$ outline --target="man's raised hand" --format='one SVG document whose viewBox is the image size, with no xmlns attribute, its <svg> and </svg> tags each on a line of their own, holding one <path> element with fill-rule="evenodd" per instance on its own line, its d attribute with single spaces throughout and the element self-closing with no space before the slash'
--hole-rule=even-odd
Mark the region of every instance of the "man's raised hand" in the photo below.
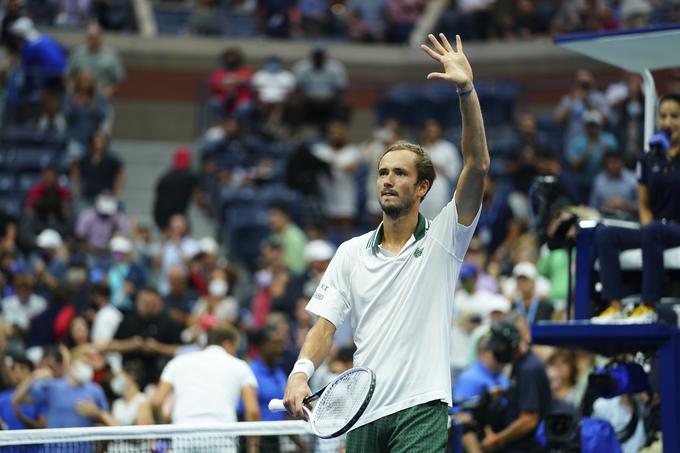
<svg viewBox="0 0 680 453">
<path fill-rule="evenodd" d="M 464 91 L 468 90 L 472 87 L 473 75 L 471 67 L 464 53 L 461 39 L 459 35 L 456 35 L 456 49 L 453 48 L 444 34 L 440 32 L 438 40 L 433 34 L 429 34 L 428 37 L 434 48 L 434 50 L 424 44 L 420 46 L 429 56 L 443 65 L 444 72 L 433 72 L 427 75 L 427 79 L 440 79 L 449 81 L 455 83 L 459 91 Z"/>
</svg>

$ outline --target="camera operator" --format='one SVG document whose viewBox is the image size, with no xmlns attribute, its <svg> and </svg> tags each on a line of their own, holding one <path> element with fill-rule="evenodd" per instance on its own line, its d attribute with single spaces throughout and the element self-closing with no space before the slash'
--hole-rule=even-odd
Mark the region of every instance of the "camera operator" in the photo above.
<svg viewBox="0 0 680 453">
<path fill-rule="evenodd" d="M 467 453 L 482 452 L 480 440 L 483 436 L 483 427 L 487 425 L 495 428 L 497 419 L 502 418 L 502 423 L 505 423 L 505 401 L 500 398 L 500 394 L 505 392 L 509 385 L 509 381 L 503 373 L 504 366 L 495 359 L 493 352 L 489 347 L 490 335 L 485 335 L 478 341 L 478 359 L 464 370 L 456 380 L 453 390 L 454 407 L 452 409 L 452 417 L 463 424 L 463 447 Z M 473 407 L 468 406 L 469 402 L 474 402 Z M 497 429 L 503 428 L 501 424 Z"/>
<path fill-rule="evenodd" d="M 621 297 L 623 297 L 621 269 L 618 254 L 625 249 L 642 248 L 642 276 L 641 303 L 628 317 L 650 322 L 656 318 L 654 309 L 661 296 L 664 274 L 663 254 L 664 249 L 680 245 L 680 198 L 676 195 L 680 183 L 680 93 L 662 95 L 659 101 L 658 124 L 661 131 L 654 135 L 650 141 L 650 152 L 641 154 L 637 167 L 640 230 L 600 225 L 596 231 L 595 244 L 601 270 L 602 296 L 610 305 L 598 318 L 598 322 L 622 317 Z"/>
<path fill-rule="evenodd" d="M 513 364 L 507 396 L 506 426 L 500 432 L 495 432 L 490 428 L 486 428 L 486 435 L 482 443 L 482 450 L 487 451 L 499 451 L 511 453 L 528 453 L 544 451 L 536 439 L 535 432 L 541 420 L 551 407 L 552 398 L 549 383 L 544 364 L 530 351 L 528 341 L 528 329 L 523 319 L 517 318 L 515 323 L 508 320 L 503 320 L 492 325 L 489 344 L 495 358 L 500 364 Z"/>
</svg>

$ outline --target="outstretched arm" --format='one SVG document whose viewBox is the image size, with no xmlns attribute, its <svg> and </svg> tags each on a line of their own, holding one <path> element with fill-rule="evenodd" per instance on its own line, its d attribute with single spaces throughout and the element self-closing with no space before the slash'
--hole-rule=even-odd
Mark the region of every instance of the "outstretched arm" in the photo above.
<svg viewBox="0 0 680 453">
<path fill-rule="evenodd" d="M 464 53 L 460 36 L 456 34 L 456 49 L 453 48 L 443 33 L 439 33 L 440 41 L 433 35 L 429 34 L 429 39 L 435 50 L 425 45 L 420 46 L 429 56 L 443 65 L 444 72 L 433 72 L 428 75 L 427 79 L 440 79 L 448 81 L 456 85 L 459 95 L 460 108 L 462 117 L 462 136 L 461 145 L 464 163 L 458 182 L 456 190 L 456 204 L 459 223 L 466 226 L 472 223 L 480 207 L 484 189 L 484 179 L 489 167 L 490 161 L 486 140 L 482 115 L 479 100 L 473 85 L 473 75 L 471 67 Z"/>
</svg>

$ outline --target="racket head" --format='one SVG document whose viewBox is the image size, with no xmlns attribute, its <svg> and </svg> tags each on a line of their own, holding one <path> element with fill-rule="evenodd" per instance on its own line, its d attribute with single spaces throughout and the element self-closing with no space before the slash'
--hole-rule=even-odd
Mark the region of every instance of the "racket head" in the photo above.
<svg viewBox="0 0 680 453">
<path fill-rule="evenodd" d="M 364 412 L 368 405 L 374 392 L 376 377 L 373 371 L 364 367 L 356 367 L 344 372 L 331 382 L 320 395 L 312 411 L 306 410 L 310 426 L 315 435 L 321 438 L 331 438 L 339 436 L 348 431 L 358 420 Z"/>
</svg>

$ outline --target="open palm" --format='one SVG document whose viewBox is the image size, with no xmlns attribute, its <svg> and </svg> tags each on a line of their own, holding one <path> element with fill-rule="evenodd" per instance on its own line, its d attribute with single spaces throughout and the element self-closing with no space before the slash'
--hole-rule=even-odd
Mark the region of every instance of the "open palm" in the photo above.
<svg viewBox="0 0 680 453">
<path fill-rule="evenodd" d="M 449 81 L 455 83 L 460 90 L 466 90 L 471 86 L 473 79 L 473 75 L 471 67 L 464 53 L 461 39 L 459 35 L 456 35 L 456 49 L 453 48 L 444 34 L 440 32 L 438 40 L 433 34 L 429 34 L 428 37 L 434 48 L 434 50 L 424 44 L 420 46 L 429 56 L 443 65 L 444 72 L 433 72 L 427 75 L 427 79 L 440 79 Z"/>
</svg>

